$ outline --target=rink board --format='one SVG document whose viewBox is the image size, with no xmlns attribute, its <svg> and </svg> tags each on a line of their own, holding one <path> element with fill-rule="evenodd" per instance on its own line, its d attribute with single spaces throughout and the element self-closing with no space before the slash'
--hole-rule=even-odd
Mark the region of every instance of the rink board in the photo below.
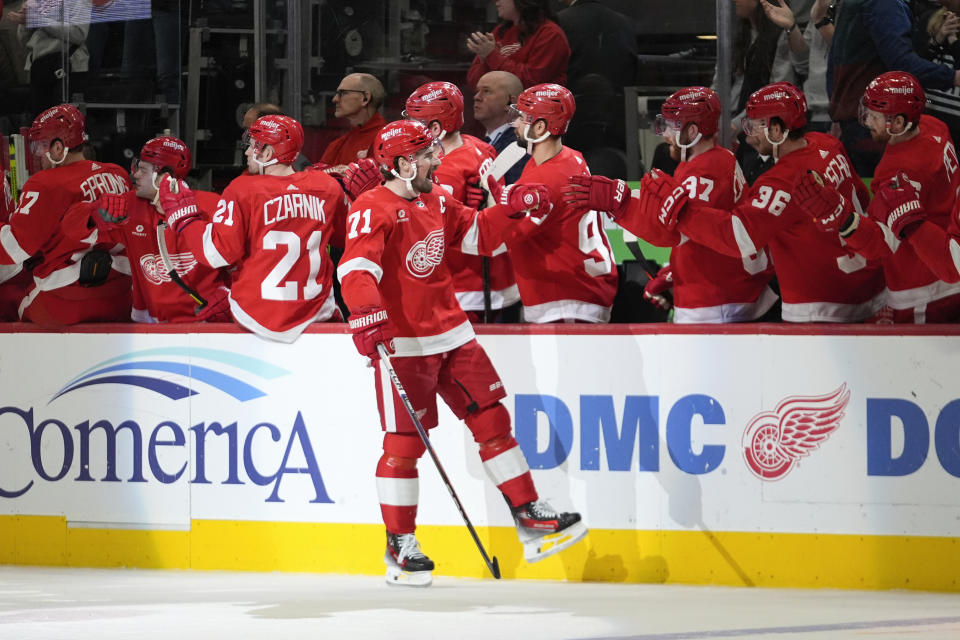
<svg viewBox="0 0 960 640">
<path fill-rule="evenodd" d="M 506 577 L 776 586 L 960 590 L 960 385 L 955 383 L 960 331 L 950 326 L 903 331 L 836 327 L 814 336 L 806 328 L 758 325 L 721 330 L 641 325 L 494 330 L 479 337 L 501 374 L 517 438 L 533 469 L 540 494 L 560 508 L 579 510 L 592 531 L 584 543 L 534 566 L 524 563 L 505 505 L 482 471 L 470 433 L 443 406 L 433 443 L 485 544 L 498 556 Z M 11 325 L 0 340 L 0 563 L 82 566 L 121 566 L 381 574 L 383 534 L 373 475 L 381 448 L 371 369 L 365 367 L 348 335 L 338 327 L 313 329 L 293 345 L 273 344 L 231 329 L 205 327 L 200 334 L 97 326 L 70 333 L 14 332 Z M 420 464 L 419 538 L 442 574 L 481 577 L 483 565 L 429 459 Z"/>
</svg>

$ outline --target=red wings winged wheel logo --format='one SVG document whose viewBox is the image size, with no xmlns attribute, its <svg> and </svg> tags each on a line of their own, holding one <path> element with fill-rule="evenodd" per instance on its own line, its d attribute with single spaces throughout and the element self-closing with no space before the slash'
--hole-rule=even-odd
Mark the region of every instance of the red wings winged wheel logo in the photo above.
<svg viewBox="0 0 960 640">
<path fill-rule="evenodd" d="M 781 401 L 773 412 L 762 412 L 752 419 L 745 430 L 742 441 L 744 457 L 749 468 L 757 477 L 769 481 L 779 480 L 787 474 L 801 458 L 809 455 L 819 448 L 839 426 L 850 397 L 850 392 L 845 383 L 832 393 L 821 396 L 792 396 Z"/>
</svg>

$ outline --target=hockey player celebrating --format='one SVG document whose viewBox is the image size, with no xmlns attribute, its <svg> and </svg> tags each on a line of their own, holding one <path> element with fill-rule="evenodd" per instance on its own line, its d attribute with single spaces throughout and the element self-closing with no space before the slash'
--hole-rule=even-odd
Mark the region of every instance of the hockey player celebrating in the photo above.
<svg viewBox="0 0 960 640">
<path fill-rule="evenodd" d="M 738 258 L 725 255 L 681 235 L 676 229 L 667 230 L 657 221 L 652 224 L 642 213 L 639 198 L 631 198 L 625 182 L 598 176 L 573 176 L 564 196 L 568 204 L 578 210 L 594 209 L 610 213 L 621 226 L 655 245 L 673 247 L 669 264 L 645 287 L 644 296 L 660 306 L 670 308 L 661 292 L 673 285 L 674 321 L 678 323 L 717 323 L 751 321 L 762 317 L 776 303 L 777 297 L 767 284 L 774 273 L 764 249 L 760 248 L 755 256 Z M 664 102 L 657 120 L 658 131 L 670 145 L 671 157 L 680 163 L 673 177 L 686 191 L 688 198 L 725 211 L 733 209 L 742 194 L 745 180 L 734 155 L 716 144 L 721 107 L 717 94 L 709 88 L 696 86 L 678 90 Z"/>
<path fill-rule="evenodd" d="M 195 196 L 182 180 L 162 180 L 159 187 L 160 203 L 168 224 L 178 235 L 179 246 L 189 249 L 200 262 L 214 269 L 234 266 L 229 302 L 233 317 L 242 326 L 264 338 L 292 343 L 310 323 L 339 319 L 332 291 L 332 263 L 325 247 L 347 209 L 342 189 L 332 177 L 321 171 L 295 172 L 291 165 L 303 144 L 303 129 L 296 120 L 284 115 L 267 115 L 258 119 L 248 130 L 249 142 L 246 152 L 249 174 L 234 179 L 223 193 L 210 222 L 203 221 Z"/>
<path fill-rule="evenodd" d="M 86 138 L 84 117 L 74 105 L 62 104 L 44 111 L 36 118 L 29 130 L 27 142 L 35 165 L 40 167 L 23 186 L 18 206 L 7 223 L 0 228 L 0 265 L 22 266 L 29 261 L 33 263 L 33 282 L 19 306 L 19 318 L 48 326 L 63 326 L 92 321 L 123 321 L 129 317 L 131 305 L 129 267 L 121 246 L 99 243 L 96 238 L 74 239 L 64 234 L 61 221 L 69 208 L 79 202 L 94 202 L 104 194 L 122 194 L 130 189 L 130 182 L 124 170 L 117 165 L 86 160 L 81 151 Z M 4 274 L 12 278 L 14 269 Z"/>
<path fill-rule="evenodd" d="M 431 82 L 419 87 L 407 100 L 404 116 L 425 123 L 439 141 L 443 151 L 443 161 L 434 174 L 440 187 L 466 206 L 475 209 L 483 205 L 486 195 L 480 187 L 480 171 L 495 158 L 496 152 L 493 147 L 477 138 L 459 132 L 464 123 L 464 100 L 459 88 L 448 82 Z M 520 298 L 509 257 L 505 253 L 492 258 L 465 255 L 452 246 L 446 256 L 453 279 L 456 296 L 461 306 L 473 322 L 483 321 L 485 308 L 485 290 L 483 272 L 483 260 L 489 260 L 488 274 L 489 304 L 491 312 L 495 313 L 518 302 Z"/>
<path fill-rule="evenodd" d="M 225 271 L 202 264 L 188 251 L 169 253 L 164 260 L 164 251 L 176 246 L 177 234 L 165 225 L 158 227 L 163 220 L 160 210 L 157 184 L 166 176 L 185 179 L 191 167 L 191 153 L 184 142 L 172 136 L 162 136 L 146 141 L 132 166 L 134 189 L 119 195 L 106 193 L 95 202 L 74 206 L 65 217 L 64 230 L 76 238 L 92 237 L 95 242 L 122 243 L 131 265 L 134 303 L 131 318 L 138 323 L 175 322 L 232 321 L 227 300 L 229 282 Z M 195 191 L 198 204 L 206 219 L 211 219 L 220 197 L 217 193 Z M 164 243 L 163 249 L 158 245 L 161 236 Z M 170 268 L 175 269 L 175 277 L 170 276 Z"/>
<path fill-rule="evenodd" d="M 922 113 L 926 102 L 924 91 L 915 76 L 901 71 L 892 71 L 879 75 L 866 88 L 861 106 L 861 123 L 869 129 L 874 140 L 887 143 L 874 175 L 875 196 L 864 217 L 840 194 L 817 193 L 819 185 L 809 184 L 810 191 L 817 194 L 810 200 L 810 207 L 822 230 L 845 239 L 849 247 L 869 259 L 881 260 L 887 288 L 886 303 L 893 311 L 893 321 L 899 323 L 954 322 L 960 319 L 960 284 L 947 273 L 945 282 L 937 272 L 935 258 L 931 269 L 922 258 L 927 236 L 943 238 L 960 185 L 957 155 L 948 130 L 940 120 Z M 914 239 L 913 234 L 924 221 L 926 230 Z M 842 207 L 846 216 L 833 215 L 837 207 Z M 936 240 L 932 246 L 942 245 Z"/>
<path fill-rule="evenodd" d="M 385 184 L 364 193 L 353 203 L 347 221 L 346 251 L 338 269 L 344 299 L 351 311 L 350 327 L 359 352 L 375 361 L 376 390 L 384 436 L 383 453 L 376 470 L 377 488 L 387 535 L 386 563 L 388 584 L 429 585 L 434 564 L 420 549 L 415 534 L 418 497 L 417 462 L 426 448 L 378 361 L 378 343 L 394 350 L 393 365 L 424 428 L 437 426 L 436 394 L 465 422 L 479 446 L 483 468 L 508 501 L 529 561 L 537 561 L 578 541 L 587 533 L 578 513 L 558 513 L 538 497 L 527 462 L 512 434 L 509 415 L 501 401 L 506 395 L 498 374 L 475 337 L 471 324 L 456 300 L 444 253 L 447 246 L 459 246 L 469 253 L 489 253 L 519 227 L 533 226 L 549 207 L 546 187 L 537 184 L 515 185 L 500 192 L 495 183 L 491 182 L 501 204 L 477 213 L 434 187 L 433 176 L 440 163 L 440 149 L 432 133 L 419 121 L 401 120 L 387 125 L 375 140 L 375 157 L 386 179 Z"/>
<path fill-rule="evenodd" d="M 540 84 L 527 89 L 517 98 L 515 127 L 519 144 L 526 146 L 531 157 L 516 185 L 543 183 L 549 190 L 553 209 L 540 226 L 526 234 L 519 234 L 507 242 L 523 306 L 524 320 L 532 323 L 577 322 L 599 323 L 608 321 L 617 286 L 617 273 L 612 250 L 599 213 L 595 210 L 575 211 L 562 200 L 562 193 L 571 176 L 589 175 L 589 168 L 580 153 L 563 145 L 562 138 L 575 111 L 575 101 L 569 90 L 557 84 Z"/>
<path fill-rule="evenodd" d="M 851 202 L 865 202 L 868 195 L 838 140 L 824 134 L 806 133 L 806 99 L 800 90 L 788 83 L 769 84 L 753 93 L 747 102 L 744 129 L 748 141 L 760 154 L 775 157 L 776 164 L 761 175 L 736 206 L 727 210 L 712 208 L 697 200 L 690 199 L 686 189 L 672 178 L 653 170 L 641 181 L 640 207 L 650 224 L 659 224 L 667 230 L 675 229 L 693 241 L 735 258 L 755 259 L 760 248 L 768 246 L 781 289 L 783 320 L 791 322 L 857 322 L 869 319 L 883 306 L 883 283 L 880 268 L 845 247 L 839 238 L 820 233 L 810 211 L 794 200 L 794 194 L 803 177 L 811 170 L 828 178 L 841 193 L 849 195 Z"/>
</svg>

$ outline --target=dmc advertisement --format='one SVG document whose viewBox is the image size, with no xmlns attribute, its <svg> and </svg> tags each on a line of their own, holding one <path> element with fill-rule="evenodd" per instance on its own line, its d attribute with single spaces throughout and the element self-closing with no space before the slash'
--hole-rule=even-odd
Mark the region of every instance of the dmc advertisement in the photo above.
<svg viewBox="0 0 960 640">
<path fill-rule="evenodd" d="M 503 379 L 517 437 L 534 473 L 541 494 L 560 508 L 580 510 L 591 529 L 684 530 L 927 536 L 956 536 L 960 531 L 960 390 L 951 384 L 958 342 L 950 337 L 703 335 L 510 335 L 480 336 Z M 0 515 L 64 516 L 69 526 L 187 530 L 195 520 L 380 524 L 374 476 L 381 441 L 372 370 L 355 354 L 349 335 L 309 333 L 292 345 L 272 344 L 247 334 L 4 334 L 0 375 Z M 478 526 L 510 526 L 510 516 L 501 497 L 483 474 L 472 437 L 445 408 L 433 443 L 462 501 Z M 455 525 L 461 521 L 428 457 L 420 462 L 420 524 Z"/>
</svg>

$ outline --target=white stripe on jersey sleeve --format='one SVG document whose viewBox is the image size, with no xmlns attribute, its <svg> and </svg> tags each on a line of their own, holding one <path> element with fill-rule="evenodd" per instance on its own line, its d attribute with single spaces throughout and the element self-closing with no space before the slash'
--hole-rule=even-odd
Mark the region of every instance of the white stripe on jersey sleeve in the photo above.
<svg viewBox="0 0 960 640">
<path fill-rule="evenodd" d="M 954 239 L 950 239 L 949 244 L 950 252 L 954 267 L 960 274 L 960 244 Z"/>
<path fill-rule="evenodd" d="M 25 252 L 13 235 L 11 226 L 7 224 L 0 228 L 0 245 L 16 263 L 21 264 L 30 258 L 30 255 Z"/>
<path fill-rule="evenodd" d="M 734 236 L 743 258 L 749 258 L 758 253 L 756 248 L 746 229 L 746 227 L 738 216 L 732 214 L 731 220 Z"/>
<path fill-rule="evenodd" d="M 117 271 L 126 275 L 132 276 L 131 265 L 128 257 L 124 255 L 112 255 L 112 268 Z"/>
<path fill-rule="evenodd" d="M 899 239 L 895 235 L 885 224 L 877 223 L 883 233 L 884 240 L 892 253 L 896 253 L 900 243 Z"/>
<path fill-rule="evenodd" d="M 216 247 L 212 239 L 213 224 L 207 224 L 203 236 L 203 248 L 205 258 L 211 267 L 216 268 L 222 268 L 230 265 L 222 256 Z"/>
<path fill-rule="evenodd" d="M 379 503 L 384 505 L 404 507 L 413 506 L 417 506 L 418 502 L 419 486 L 418 478 L 387 478 L 378 476 L 376 480 Z"/>
<path fill-rule="evenodd" d="M 479 224 L 478 224 L 480 213 L 478 212 L 474 217 L 473 221 L 470 228 L 464 236 L 460 248 L 461 252 L 467 255 L 479 255 Z M 493 256 L 501 255 L 507 251 L 506 243 L 502 243 L 490 254 Z"/>
<path fill-rule="evenodd" d="M 340 264 L 337 270 L 337 275 L 341 283 L 346 275 L 354 271 L 365 271 L 370 273 L 379 284 L 383 274 L 382 268 L 374 262 L 366 258 L 358 257 L 347 261 L 347 262 Z"/>
</svg>

